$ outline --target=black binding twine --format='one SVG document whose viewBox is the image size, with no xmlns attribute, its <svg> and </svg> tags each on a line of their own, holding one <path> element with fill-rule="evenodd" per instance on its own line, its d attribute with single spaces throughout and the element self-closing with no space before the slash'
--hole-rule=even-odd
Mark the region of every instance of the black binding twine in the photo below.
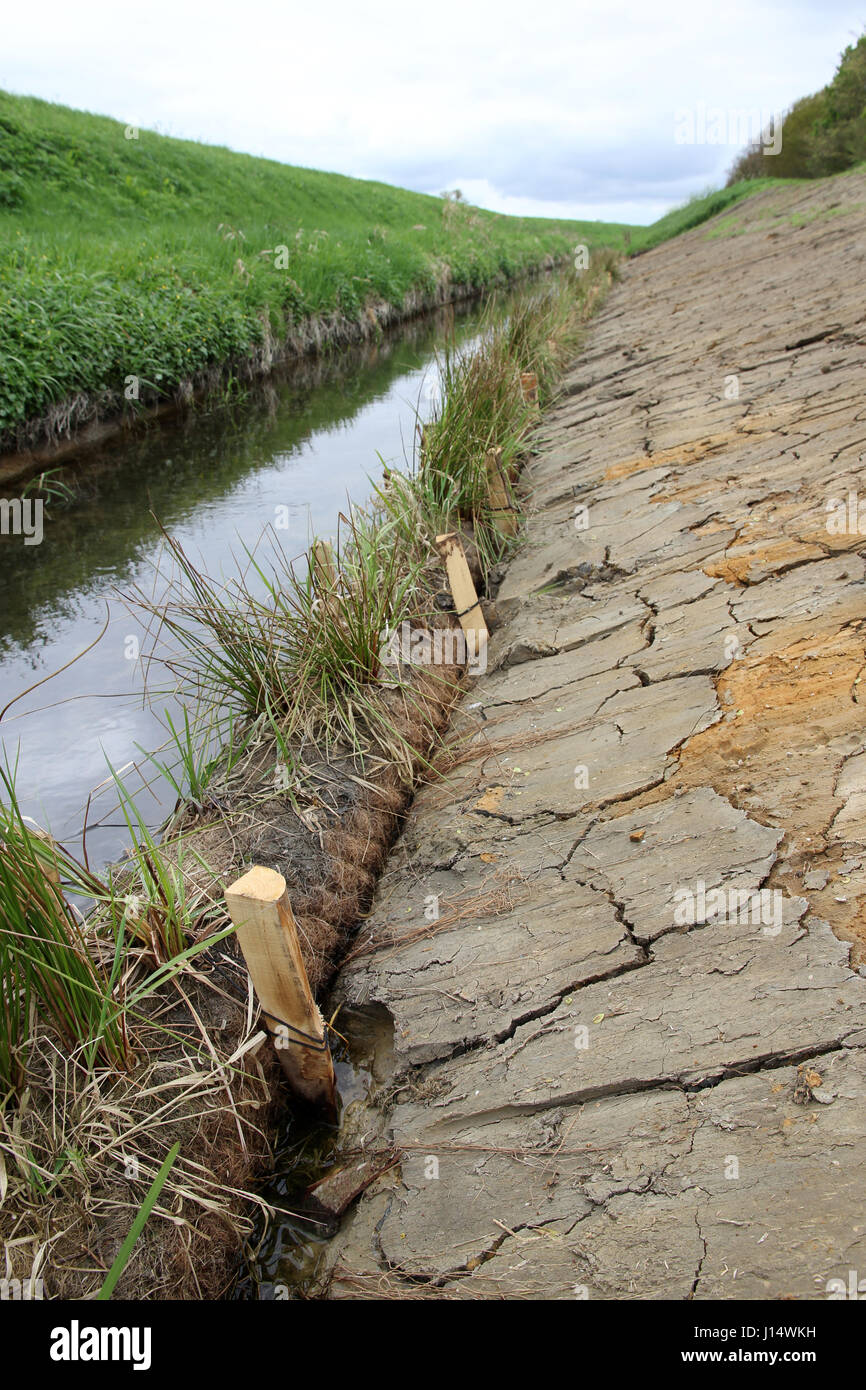
<svg viewBox="0 0 866 1390">
<path fill-rule="evenodd" d="M 306 1047 L 310 1050 L 321 1053 L 329 1051 L 329 1047 L 327 1035 L 327 1025 L 325 1024 L 325 1036 L 320 1040 L 304 1032 L 298 1028 L 272 1015 L 268 1015 L 281 1027 L 298 1036 L 290 1037 L 286 1040 L 299 1046 Z M 265 1031 L 275 1039 L 280 1036 L 265 1024 Z"/>
</svg>

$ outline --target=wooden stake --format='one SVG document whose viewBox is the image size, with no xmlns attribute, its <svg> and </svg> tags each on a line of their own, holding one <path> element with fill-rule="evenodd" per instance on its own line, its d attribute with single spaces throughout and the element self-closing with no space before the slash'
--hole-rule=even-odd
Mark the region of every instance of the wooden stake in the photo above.
<svg viewBox="0 0 866 1390">
<path fill-rule="evenodd" d="M 525 372 L 521 374 L 521 385 L 525 401 L 531 404 L 536 404 L 538 400 L 538 378 L 536 373 L 532 372 Z"/>
<path fill-rule="evenodd" d="M 469 656 L 477 656 L 486 646 L 489 634 L 461 542 L 456 533 L 447 533 L 436 537 L 435 546 L 444 562 L 457 616 L 466 639 Z"/>
<path fill-rule="evenodd" d="M 506 486 L 502 462 L 502 449 L 497 447 L 487 451 L 485 461 L 491 517 L 501 533 L 507 536 L 514 536 L 518 528 L 517 514 L 510 500 L 508 490 Z"/>
<path fill-rule="evenodd" d="M 27 830 L 30 837 L 37 842 L 34 849 L 41 868 L 47 881 L 56 889 L 60 888 L 60 874 L 56 852 L 56 842 L 49 832 L 37 826 L 28 826 Z"/>
<path fill-rule="evenodd" d="M 313 575 L 315 584 L 318 589 L 328 588 L 332 589 L 336 588 L 337 577 L 333 551 L 330 541 L 318 540 L 314 544 L 312 554 Z"/>
<path fill-rule="evenodd" d="M 225 899 L 254 988 L 260 1002 L 281 1063 L 292 1088 L 308 1102 L 323 1109 L 331 1119 L 336 1119 L 336 1081 L 324 1022 L 310 990 L 284 877 L 272 869 L 256 866 L 226 889 Z"/>
</svg>

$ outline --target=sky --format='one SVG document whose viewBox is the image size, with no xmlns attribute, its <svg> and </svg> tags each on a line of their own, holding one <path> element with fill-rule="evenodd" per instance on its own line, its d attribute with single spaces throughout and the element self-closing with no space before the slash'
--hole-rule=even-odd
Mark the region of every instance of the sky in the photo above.
<svg viewBox="0 0 866 1390">
<path fill-rule="evenodd" d="M 693 194 L 722 184 L 743 140 L 798 99 L 830 80 L 842 49 L 866 29 L 866 0 L 546 0 L 327 0 L 323 3 L 153 0 L 142 6 L 117 0 L 42 0 L 6 8 L 0 41 L 0 87 L 115 117 L 131 124 L 298 164 L 383 181 L 431 194 L 458 187 L 470 201 L 501 212 L 648 223 Z"/>
</svg>

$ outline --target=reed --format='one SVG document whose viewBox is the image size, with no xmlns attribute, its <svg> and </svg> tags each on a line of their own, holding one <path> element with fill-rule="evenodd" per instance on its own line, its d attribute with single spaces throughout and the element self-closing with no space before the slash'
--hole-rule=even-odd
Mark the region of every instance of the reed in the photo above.
<svg viewBox="0 0 866 1390">
<path fill-rule="evenodd" d="M 303 748 L 314 745 L 328 756 L 347 751 L 362 760 L 373 752 L 405 767 L 412 753 L 382 689 L 380 651 L 384 631 L 417 613 L 419 563 L 399 543 L 398 527 L 388 519 L 353 506 L 341 519 L 334 549 L 335 573 L 333 582 L 317 574 L 308 557 L 291 560 L 273 530 L 266 532 L 267 553 L 249 553 L 246 570 L 227 584 L 218 584 L 198 569 L 175 539 L 167 537 L 168 552 L 176 563 L 159 602 L 139 588 L 132 600 L 148 613 L 160 638 L 167 632 L 176 640 L 176 650 L 163 658 L 181 696 L 214 711 L 229 709 L 251 724 L 264 716 L 281 731 L 282 739 Z M 196 760 L 186 748 L 185 763 Z"/>
<path fill-rule="evenodd" d="M 97 882 L 58 845 L 37 833 L 27 823 L 20 809 L 13 773 L 0 768 L 3 797 L 0 801 L 0 1064 L 0 1090 L 17 1092 L 24 1083 L 34 1014 L 52 1027 L 69 1050 L 83 1046 L 107 1064 L 124 1069 L 128 1061 L 128 1045 L 123 1014 L 123 979 L 119 967 L 122 937 L 107 952 L 94 950 L 78 910 L 67 900 L 66 891 L 79 894 L 95 887 Z"/>
</svg>

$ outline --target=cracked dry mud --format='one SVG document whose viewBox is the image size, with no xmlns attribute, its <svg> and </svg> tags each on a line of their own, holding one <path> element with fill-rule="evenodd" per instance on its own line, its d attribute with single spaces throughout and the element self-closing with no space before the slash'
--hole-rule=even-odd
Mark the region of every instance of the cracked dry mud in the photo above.
<svg viewBox="0 0 866 1390">
<path fill-rule="evenodd" d="M 715 221 L 627 265 L 537 438 L 525 477 L 528 534 L 496 597 L 504 621 L 491 646 L 491 670 L 471 687 L 458 718 L 461 754 L 450 775 L 421 793 L 336 992 L 352 1006 L 383 1005 L 394 1024 L 382 1084 L 362 1117 L 369 1147 L 393 1142 L 403 1159 L 361 1197 L 328 1249 L 329 1298 L 820 1299 L 828 1279 L 866 1268 L 864 1069 L 866 1038 L 866 747 L 861 700 L 866 624 L 866 535 L 828 531 L 827 500 L 859 491 L 866 454 L 866 175 L 761 194 Z M 713 915 L 714 889 L 746 910 Z M 694 896 L 687 921 L 676 911 L 685 889 Z"/>
</svg>

